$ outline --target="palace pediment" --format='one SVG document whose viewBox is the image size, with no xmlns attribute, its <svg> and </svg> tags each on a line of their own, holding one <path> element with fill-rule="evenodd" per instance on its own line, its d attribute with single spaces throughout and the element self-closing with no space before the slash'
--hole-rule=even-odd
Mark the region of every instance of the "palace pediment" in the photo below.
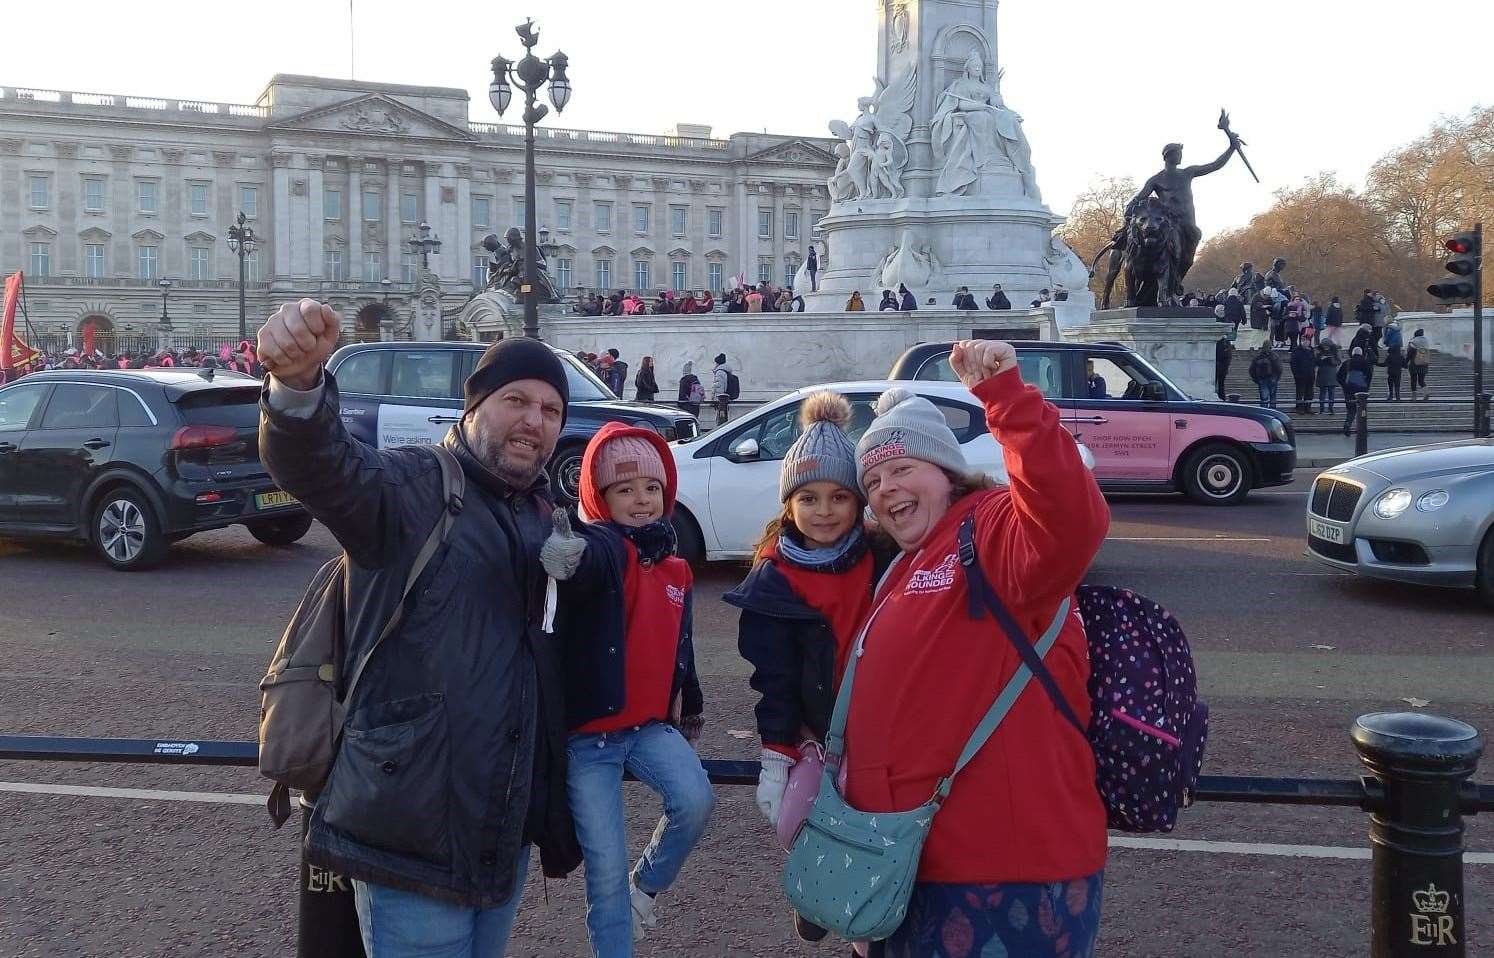
<svg viewBox="0 0 1494 958">
<path fill-rule="evenodd" d="M 270 132 L 317 132 L 343 136 L 358 135 L 472 140 L 474 136 L 469 131 L 413 108 L 390 96 L 376 93 L 347 100 L 288 117 L 269 125 Z"/>
</svg>

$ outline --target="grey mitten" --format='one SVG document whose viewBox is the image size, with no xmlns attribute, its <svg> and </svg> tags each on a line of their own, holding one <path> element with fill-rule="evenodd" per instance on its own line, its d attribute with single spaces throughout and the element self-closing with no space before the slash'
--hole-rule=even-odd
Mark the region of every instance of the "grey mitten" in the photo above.
<svg viewBox="0 0 1494 958">
<path fill-rule="evenodd" d="M 570 526 L 569 514 L 562 508 L 555 508 L 553 515 L 554 530 L 541 546 L 540 555 L 542 565 L 549 576 L 559 581 L 565 581 L 575 575 L 587 546 L 586 539 L 575 535 Z"/>
</svg>

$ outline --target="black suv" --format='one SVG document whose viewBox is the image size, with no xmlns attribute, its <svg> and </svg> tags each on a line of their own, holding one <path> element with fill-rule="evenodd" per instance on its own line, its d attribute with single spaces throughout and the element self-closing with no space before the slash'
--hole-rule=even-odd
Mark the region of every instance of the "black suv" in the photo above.
<svg viewBox="0 0 1494 958">
<path fill-rule="evenodd" d="M 243 523 L 260 542 L 283 547 L 304 537 L 313 520 L 292 497 L 276 488 L 259 459 L 257 439 L 260 383 L 250 376 L 218 370 L 136 370 L 38 372 L 0 389 L 0 536 L 83 538 L 116 570 L 146 569 L 164 560 L 170 543 L 200 532 Z"/>
<path fill-rule="evenodd" d="M 328 368 L 337 378 L 343 422 L 357 439 L 381 448 L 412 444 L 440 442 L 463 413 L 463 385 L 488 345 L 462 342 L 384 342 L 347 345 L 330 358 Z M 566 371 L 569 390 L 568 417 L 548 467 L 555 499 L 573 505 L 578 499 L 582 455 L 587 441 L 608 421 L 619 421 L 655 430 L 669 442 L 695 439 L 698 428 L 696 418 L 670 405 L 621 400 L 593 373 L 571 354 L 555 349 Z"/>
</svg>

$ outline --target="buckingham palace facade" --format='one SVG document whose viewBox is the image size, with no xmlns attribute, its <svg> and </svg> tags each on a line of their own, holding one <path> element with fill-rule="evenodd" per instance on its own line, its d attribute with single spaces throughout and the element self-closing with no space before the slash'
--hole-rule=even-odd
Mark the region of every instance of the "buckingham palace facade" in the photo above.
<svg viewBox="0 0 1494 958">
<path fill-rule="evenodd" d="M 486 260 L 480 240 L 524 221 L 523 127 L 472 121 L 464 90 L 276 75 L 253 106 L 0 86 L 0 276 L 24 270 L 30 328 L 48 341 L 71 340 L 86 323 L 105 336 L 153 335 L 165 324 L 179 341 L 227 337 L 238 332 L 239 261 L 227 232 L 242 211 L 257 243 L 244 263 L 249 327 L 285 298 L 316 295 L 359 317 L 361 336 L 407 337 L 421 260 L 409 243 L 424 222 L 443 243 L 429 265 L 441 279 L 443 314 L 454 315 L 483 282 Z M 680 126 L 669 136 L 541 128 L 537 128 L 537 215 L 556 286 L 570 292 L 586 289 L 722 289 L 738 274 L 786 285 L 802 261 L 815 223 L 829 208 L 826 180 L 834 169 L 833 140 L 746 133 L 713 140 L 708 127 Z"/>
</svg>

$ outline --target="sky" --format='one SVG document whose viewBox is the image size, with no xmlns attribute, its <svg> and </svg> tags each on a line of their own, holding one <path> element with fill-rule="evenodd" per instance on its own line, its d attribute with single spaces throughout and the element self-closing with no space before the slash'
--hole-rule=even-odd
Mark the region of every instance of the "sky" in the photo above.
<svg viewBox="0 0 1494 958">
<path fill-rule="evenodd" d="M 853 119 L 856 97 L 872 93 L 878 29 L 875 0 L 354 0 L 350 46 L 349 0 L 156 1 L 74 0 L 66 4 L 6 3 L 7 36 L 32 40 L 8 44 L 0 65 L 0 84 L 64 90 L 251 103 L 278 72 L 468 89 L 473 121 L 497 121 L 486 95 L 491 57 L 523 52 L 513 27 L 530 14 L 539 19 L 541 56 L 561 49 L 570 56 L 573 97 L 564 115 L 545 120 L 550 126 L 660 133 L 681 122 L 711 125 L 717 137 L 744 130 L 827 137 L 829 119 Z M 1045 201 L 1055 213 L 1066 214 L 1078 193 L 1107 176 L 1132 176 L 1139 182 L 1160 169 L 1162 145 L 1182 141 L 1187 164 L 1208 162 L 1228 144 L 1214 124 L 1225 106 L 1263 183 L 1257 185 L 1238 161 L 1195 185 L 1199 221 L 1206 235 L 1247 222 L 1271 205 L 1272 193 L 1327 170 L 1357 186 L 1377 158 L 1425 132 L 1435 120 L 1494 103 L 1494 75 L 1451 41 L 1494 34 L 1494 2 L 1419 5 L 1394 0 L 1003 0 L 998 19 L 998 54 L 1006 103 L 1023 115 Z"/>
</svg>

